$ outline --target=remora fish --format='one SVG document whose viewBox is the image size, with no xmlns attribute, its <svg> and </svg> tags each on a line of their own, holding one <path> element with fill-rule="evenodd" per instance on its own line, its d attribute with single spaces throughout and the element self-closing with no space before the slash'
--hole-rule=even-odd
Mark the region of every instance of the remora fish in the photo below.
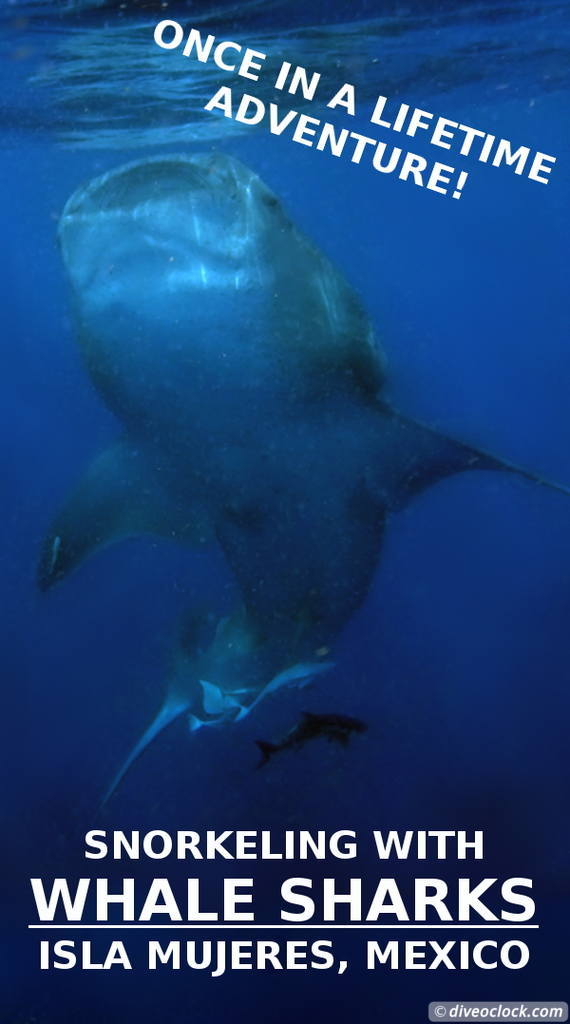
<svg viewBox="0 0 570 1024">
<path fill-rule="evenodd" d="M 343 745 L 347 744 L 352 733 L 356 732 L 361 733 L 367 729 L 366 724 L 355 718 L 339 714 L 323 714 L 303 712 L 301 719 L 280 742 L 273 743 L 260 740 L 256 742 L 262 756 L 257 768 L 263 767 L 274 754 L 287 750 L 300 748 L 308 741 L 319 738 L 325 738 L 332 742 L 337 742 Z"/>
<path fill-rule="evenodd" d="M 315 653 L 329 647 L 366 595 L 376 565 L 388 514 L 440 478 L 467 469 L 513 469 L 499 460 L 446 437 L 399 414 L 383 399 L 384 363 L 365 312 L 344 278 L 288 218 L 280 203 L 254 172 L 227 155 L 156 156 L 117 168 L 80 187 L 68 200 L 58 225 L 61 250 L 71 288 L 79 341 L 86 367 L 100 395 L 123 426 L 116 443 L 96 457 L 50 527 L 39 563 L 39 586 L 45 591 L 99 548 L 136 533 L 159 533 L 189 544 L 219 543 L 241 591 L 243 605 L 216 627 L 209 644 L 197 650 L 178 648 L 162 708 L 111 784 L 110 794 L 136 756 L 174 717 L 187 712 L 191 728 L 239 718 L 278 686 L 302 684 L 331 665 Z"/>
</svg>

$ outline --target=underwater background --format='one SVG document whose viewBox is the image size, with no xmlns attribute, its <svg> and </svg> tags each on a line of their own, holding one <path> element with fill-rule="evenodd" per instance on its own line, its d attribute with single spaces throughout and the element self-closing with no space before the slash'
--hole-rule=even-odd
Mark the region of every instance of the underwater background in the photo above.
<svg viewBox="0 0 570 1024">
<path fill-rule="evenodd" d="M 249 164 L 277 194 L 292 218 L 338 266 L 361 297 L 389 360 L 388 396 L 401 411 L 560 484 L 570 486 L 570 349 L 568 345 L 568 10 L 559 3 L 287 3 L 165 5 L 78 3 L 4 3 L 1 22 L 2 220 L 2 461 L 3 549 L 0 582 L 3 638 L 2 952 L 0 1021 L 10 1024 L 220 1021 L 279 1023 L 292 1020 L 422 1021 L 430 999 L 562 1000 L 568 975 L 566 925 L 569 909 L 568 751 L 570 578 L 570 498 L 507 474 L 471 473 L 447 479 L 418 497 L 390 522 L 371 593 L 336 645 L 334 670 L 303 691 L 279 691 L 240 724 L 191 737 L 180 720 L 147 749 L 102 814 L 98 802 L 117 767 L 159 706 L 173 626 L 190 603 L 222 600 L 232 582 L 221 557 L 153 538 L 136 539 L 99 554 L 47 596 L 37 593 L 34 573 L 40 545 L 53 513 L 89 458 L 119 430 L 90 384 L 77 351 L 56 235 L 57 220 L 68 195 L 83 181 L 127 160 L 157 153 L 222 149 Z M 444 862 L 379 864 L 376 859 L 303 864 L 302 874 L 364 875 L 372 890 L 381 873 L 409 880 L 416 874 L 534 877 L 539 931 L 527 933 L 532 959 L 525 971 L 366 972 L 359 933 L 323 933 L 352 964 L 341 978 L 329 972 L 233 972 L 212 980 L 206 972 L 39 972 L 29 878 L 94 874 L 82 857 L 84 832 L 93 829 L 356 829 L 361 837 L 374 828 L 485 829 L 486 857 L 481 863 Z M 152 26 L 165 15 L 327 73 L 333 87 L 352 81 L 370 106 L 381 93 L 557 156 L 548 186 L 469 160 L 454 162 L 471 173 L 459 202 L 259 131 L 243 129 L 200 110 L 224 79 L 152 44 Z M 346 750 L 320 740 L 257 771 L 256 740 L 282 736 L 306 710 L 355 714 L 369 726 Z M 275 919 L 277 886 L 298 867 L 243 862 L 231 874 L 255 875 L 267 920 Z M 98 874 L 186 877 L 193 862 L 104 863 Z M 203 870 L 213 892 L 227 865 L 216 862 Z M 367 134 L 365 117 L 349 126 Z"/>
</svg>

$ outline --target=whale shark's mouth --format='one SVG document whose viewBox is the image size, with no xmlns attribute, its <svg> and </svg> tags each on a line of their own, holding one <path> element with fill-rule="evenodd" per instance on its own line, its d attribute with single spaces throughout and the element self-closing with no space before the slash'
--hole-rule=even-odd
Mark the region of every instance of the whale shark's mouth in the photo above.
<svg viewBox="0 0 570 1024">
<path fill-rule="evenodd" d="M 260 263 L 255 257 L 274 207 L 272 195 L 252 172 L 235 160 L 215 154 L 198 154 L 193 156 L 160 157 L 130 164 L 102 175 L 77 190 L 66 204 L 60 221 L 59 235 L 65 262 L 76 290 L 83 293 L 98 281 L 108 286 L 110 277 L 128 272 L 130 261 L 134 261 L 139 284 L 143 273 L 168 275 L 172 291 L 180 286 L 181 280 L 197 288 L 221 284 L 239 287 L 247 283 L 243 278 L 244 268 L 260 272 Z"/>
<path fill-rule="evenodd" d="M 236 199 L 247 180 L 256 184 L 259 180 L 243 165 L 234 159 L 224 157 L 219 154 L 200 153 L 192 156 L 177 155 L 156 157 L 123 165 L 99 176 L 75 191 L 68 201 L 63 212 L 63 220 L 70 216 L 116 210 L 133 209 L 146 204 L 153 194 L 158 198 L 165 193 L 171 200 L 179 193 L 184 196 L 195 190 L 210 191 Z"/>
</svg>

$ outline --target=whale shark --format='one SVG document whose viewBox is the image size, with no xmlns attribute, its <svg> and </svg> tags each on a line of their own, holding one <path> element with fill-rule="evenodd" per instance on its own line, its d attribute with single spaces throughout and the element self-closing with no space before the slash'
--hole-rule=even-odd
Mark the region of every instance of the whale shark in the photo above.
<svg viewBox="0 0 570 1024">
<path fill-rule="evenodd" d="M 392 408 L 386 398 L 386 362 L 365 309 L 343 276 L 290 219 L 279 200 L 254 171 L 227 154 L 155 156 L 118 167 L 78 188 L 67 201 L 59 223 L 59 243 L 69 283 L 78 343 L 91 381 L 121 426 L 116 441 L 94 459 L 54 519 L 43 545 L 38 570 L 39 588 L 47 590 L 100 548 L 137 534 L 155 533 L 192 545 L 220 545 L 241 597 L 230 616 L 198 615 L 176 644 L 166 695 L 157 715 L 118 772 L 105 796 L 109 797 L 137 756 L 176 716 L 187 714 L 190 730 L 240 720 L 270 693 L 285 686 L 301 686 L 332 667 L 330 652 L 341 630 L 364 601 L 375 571 L 388 518 L 421 490 L 448 475 L 470 469 L 507 469 L 542 484 L 540 477 L 441 434 Z"/>
</svg>

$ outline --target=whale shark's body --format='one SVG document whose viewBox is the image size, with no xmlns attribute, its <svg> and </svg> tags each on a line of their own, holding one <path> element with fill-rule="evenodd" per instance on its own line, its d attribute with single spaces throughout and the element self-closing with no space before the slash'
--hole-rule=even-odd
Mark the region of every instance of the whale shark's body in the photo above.
<svg viewBox="0 0 570 1024">
<path fill-rule="evenodd" d="M 266 693 L 288 683 L 301 683 L 328 666 L 325 653 L 365 597 L 376 565 L 387 514 L 425 486 L 448 474 L 468 468 L 498 468 L 503 463 L 401 417 L 383 401 L 384 366 L 367 318 L 355 294 L 331 264 L 290 222 L 278 201 L 254 173 L 229 156 L 158 157 L 130 164 L 97 178 L 71 195 L 60 220 L 60 243 L 72 290 L 79 338 L 87 367 L 100 394 L 122 424 L 124 434 L 95 460 L 56 519 L 44 545 L 39 572 L 40 587 L 47 589 L 98 547 L 135 533 L 156 532 L 190 543 L 219 542 L 241 591 L 242 603 L 229 618 L 221 621 L 204 644 L 180 644 L 164 706 L 113 784 L 151 738 L 180 712 L 188 712 L 192 727 L 242 716 Z"/>
</svg>

